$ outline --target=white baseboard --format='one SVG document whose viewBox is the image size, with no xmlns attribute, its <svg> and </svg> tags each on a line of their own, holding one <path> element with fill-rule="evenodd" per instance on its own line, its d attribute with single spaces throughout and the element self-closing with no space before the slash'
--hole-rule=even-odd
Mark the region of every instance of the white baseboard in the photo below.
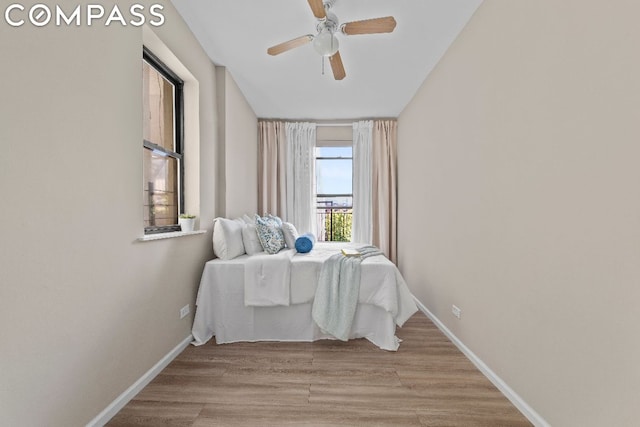
<svg viewBox="0 0 640 427">
<path fill-rule="evenodd" d="M 513 404 L 527 419 L 537 427 L 550 427 L 550 425 L 513 390 L 475 354 L 461 341 L 425 306 L 414 296 L 414 299 L 418 307 L 458 348 Z"/>
<path fill-rule="evenodd" d="M 186 338 L 167 354 L 148 371 L 118 397 L 99 414 L 87 424 L 87 427 L 102 427 L 112 418 L 149 383 L 175 358 L 193 341 L 193 337 L 190 335 Z"/>
</svg>

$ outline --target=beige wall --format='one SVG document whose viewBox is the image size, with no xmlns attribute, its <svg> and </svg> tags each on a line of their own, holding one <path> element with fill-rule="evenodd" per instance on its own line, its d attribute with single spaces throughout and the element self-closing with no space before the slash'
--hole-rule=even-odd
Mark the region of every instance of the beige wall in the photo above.
<svg viewBox="0 0 640 427">
<path fill-rule="evenodd" d="M 225 185 L 224 195 L 225 217 L 234 218 L 245 214 L 252 215 L 257 213 L 257 201 L 258 183 L 257 170 L 258 124 L 256 115 L 237 85 L 229 71 L 223 67 L 216 67 L 217 75 L 218 101 L 218 115 L 222 124 L 218 130 L 220 140 L 224 147 L 224 157 L 223 173 Z"/>
<path fill-rule="evenodd" d="M 195 210 L 208 234 L 142 243 L 136 240 L 142 235 L 141 60 L 143 37 L 142 28 L 98 25 L 66 28 L 52 26 L 11 28 L 0 21 L 0 94 L 0 193 L 2 200 L 0 219 L 0 426 L 70 426 L 85 425 L 189 334 L 197 287 L 204 262 L 212 257 L 211 226 L 213 217 L 222 214 L 214 201 L 220 189 L 216 163 L 217 144 L 214 67 L 170 3 L 164 1 L 166 24 L 152 30 L 198 80 L 200 113 L 194 152 L 199 152 L 199 182 L 194 183 L 199 192 L 186 203 Z M 191 315 L 179 321 L 179 308 L 191 303 Z"/>
<path fill-rule="evenodd" d="M 548 422 L 555 426 L 628 426 L 637 424 L 640 377 L 639 305 L 640 301 L 640 126 L 640 24 L 640 2 L 618 0 L 606 4 L 593 0 L 486 0 L 399 119 L 399 265 L 415 295 L 454 333 Z M 461 321 L 451 316 L 452 303 L 463 309 Z"/>
<path fill-rule="evenodd" d="M 335 141 L 338 143 L 343 143 L 346 141 L 352 142 L 353 137 L 353 133 L 352 122 L 348 122 L 348 126 L 332 126 L 322 125 L 317 127 L 316 134 L 316 139 L 319 141 L 324 141 L 328 143 L 331 141 Z"/>
</svg>

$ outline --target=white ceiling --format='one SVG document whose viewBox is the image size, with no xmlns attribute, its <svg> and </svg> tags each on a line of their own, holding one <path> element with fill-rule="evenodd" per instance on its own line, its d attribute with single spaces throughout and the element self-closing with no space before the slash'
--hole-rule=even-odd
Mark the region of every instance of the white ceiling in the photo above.
<svg viewBox="0 0 640 427">
<path fill-rule="evenodd" d="M 307 34 L 315 33 L 316 21 L 306 0 L 171 0 L 215 64 L 227 67 L 258 117 L 263 118 L 331 120 L 383 117 L 397 117 L 479 6 L 482 0 L 338 0 L 332 10 L 342 23 L 352 21 L 393 15 L 398 23 L 395 32 L 388 34 L 339 36 L 340 50 L 347 76 L 343 81 L 334 81 L 328 60 L 322 76 L 321 58 L 309 44 L 276 56 L 266 54 L 267 47 Z"/>
</svg>

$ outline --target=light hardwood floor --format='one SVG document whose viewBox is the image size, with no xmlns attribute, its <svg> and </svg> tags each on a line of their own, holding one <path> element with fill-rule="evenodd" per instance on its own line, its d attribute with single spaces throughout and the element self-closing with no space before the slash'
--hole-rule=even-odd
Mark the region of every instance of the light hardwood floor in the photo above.
<svg viewBox="0 0 640 427">
<path fill-rule="evenodd" d="M 403 341 L 398 352 L 383 351 L 364 339 L 344 343 L 336 341 L 321 341 L 313 343 L 244 343 L 217 345 L 211 342 L 199 347 L 189 346 L 121 411 L 109 422 L 108 426 L 422 426 L 531 426 L 524 417 L 423 314 L 417 313 L 396 333 Z"/>
</svg>

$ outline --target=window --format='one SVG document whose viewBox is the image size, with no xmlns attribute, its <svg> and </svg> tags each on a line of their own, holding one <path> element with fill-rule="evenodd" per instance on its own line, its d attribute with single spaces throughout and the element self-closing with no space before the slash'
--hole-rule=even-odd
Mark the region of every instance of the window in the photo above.
<svg viewBox="0 0 640 427">
<path fill-rule="evenodd" d="M 150 234 L 174 231 L 181 231 L 178 225 L 178 214 L 184 212 L 184 186 L 183 129 L 183 81 L 147 49 L 143 51 L 142 71 L 143 75 L 143 169 L 144 222 L 145 234 Z"/>
<path fill-rule="evenodd" d="M 318 237 L 320 241 L 351 241 L 352 217 L 352 146 L 316 146 L 316 188 Z"/>
</svg>

